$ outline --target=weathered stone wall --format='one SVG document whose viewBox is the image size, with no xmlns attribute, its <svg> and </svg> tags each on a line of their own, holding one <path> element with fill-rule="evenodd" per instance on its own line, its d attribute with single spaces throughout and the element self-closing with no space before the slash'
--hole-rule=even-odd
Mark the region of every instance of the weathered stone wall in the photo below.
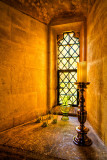
<svg viewBox="0 0 107 160">
<path fill-rule="evenodd" d="M 88 81 L 91 82 L 90 86 L 88 87 L 87 96 L 87 102 L 88 118 L 91 123 L 99 135 L 105 143 L 107 146 L 107 54 L 106 50 L 107 32 L 107 1 L 105 0 L 97 0 L 94 5 L 88 17 L 87 26 L 87 52 L 88 72 Z"/>
<path fill-rule="evenodd" d="M 47 26 L 40 22 L 10 7 L 2 2 L 0 2 L 0 131 L 10 128 L 28 121 L 33 119 L 36 115 L 45 113 L 47 109 Z"/>
</svg>

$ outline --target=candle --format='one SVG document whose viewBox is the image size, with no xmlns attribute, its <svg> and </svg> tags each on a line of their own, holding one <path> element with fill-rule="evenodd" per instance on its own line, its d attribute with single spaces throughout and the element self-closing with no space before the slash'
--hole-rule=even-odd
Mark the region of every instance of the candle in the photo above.
<svg viewBox="0 0 107 160">
<path fill-rule="evenodd" d="M 86 61 L 82 61 L 84 62 L 77 63 L 77 81 L 80 82 L 87 82 L 87 65 Z"/>
</svg>

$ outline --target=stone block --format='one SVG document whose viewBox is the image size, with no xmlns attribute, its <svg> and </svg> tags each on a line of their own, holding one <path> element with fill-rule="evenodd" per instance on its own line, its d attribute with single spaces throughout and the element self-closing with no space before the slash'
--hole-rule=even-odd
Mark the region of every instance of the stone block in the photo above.
<svg viewBox="0 0 107 160">
<path fill-rule="evenodd" d="M 33 86 L 35 84 L 36 91 L 37 89 L 38 91 L 42 88 L 44 93 L 45 91 L 46 93 L 47 83 L 47 71 L 45 70 L 37 70 L 33 72 L 32 75 L 33 81 L 34 79 L 34 83 Z"/>
<path fill-rule="evenodd" d="M 0 119 L 1 124 L 0 127 L 0 132 L 3 131 L 4 131 L 13 127 L 13 118 L 12 117 L 8 117 L 5 119 Z"/>
<path fill-rule="evenodd" d="M 4 65 L 8 63 L 10 57 L 11 49 L 11 43 L 9 42 L 6 43 L 6 42 L 0 39 L 0 65 Z"/>
<path fill-rule="evenodd" d="M 28 67 L 28 66 L 33 68 L 45 70 L 47 69 L 47 54 L 46 50 L 45 50 L 38 45 L 37 44 L 37 48 L 36 46 L 34 47 L 26 47 L 25 63 L 25 66 Z"/>
<path fill-rule="evenodd" d="M 0 1 L 0 21 L 1 19 L 4 23 L 8 23 L 4 20 L 10 21 L 8 20 L 12 20 L 11 19 L 9 12 L 9 6 L 4 3 Z"/>
<path fill-rule="evenodd" d="M 17 10 L 10 7 L 9 12 L 10 12 L 11 20 L 12 24 L 16 25 L 18 27 L 23 29 L 27 31 L 29 31 L 30 23 L 30 17 L 24 14 L 23 13 L 23 17 L 22 14 L 19 10 L 18 12 Z"/>
<path fill-rule="evenodd" d="M 17 67 L 21 65 L 22 66 L 26 65 L 25 64 L 26 49 L 26 45 L 23 45 L 20 43 L 21 44 L 17 43 L 11 43 L 11 47 L 10 54 L 8 57 L 7 61 L 12 65 L 10 66 L 16 66 Z"/>
<path fill-rule="evenodd" d="M 36 118 L 36 111 L 37 113 L 36 109 L 35 111 L 30 110 L 32 111 L 25 113 L 27 114 L 23 113 L 18 115 L 13 118 L 13 127 L 20 125 L 23 123 L 27 123 L 27 122 L 31 121 L 31 120 Z"/>
<path fill-rule="evenodd" d="M 37 96 L 36 91 L 35 93 L 21 94 L 12 95 L 6 96 L 7 95 L 0 96 L 1 101 L 0 102 L 0 107 L 1 105 L 0 112 L 0 120 L 3 124 L 0 125 L 5 126 L 3 128 L 7 129 L 6 127 L 10 128 L 15 126 L 26 122 L 33 119 L 36 114 L 37 98 Z M 9 126 L 6 122 L 8 119 L 8 124 L 12 124 Z M 2 130 L 2 128 L 0 129 Z"/>
<path fill-rule="evenodd" d="M 34 20 L 35 19 L 31 19 L 30 22 L 30 28 L 29 28 L 32 33 L 37 34 L 36 31 L 37 31 L 39 26 L 38 25 L 39 22 Z"/>
<path fill-rule="evenodd" d="M 4 3 L 0 2 L 0 39 L 6 40 L 10 40 L 11 38 L 11 19 L 9 13 L 9 6 L 5 5 Z"/>
<path fill-rule="evenodd" d="M 44 71 L 40 70 L 37 70 L 33 68 L 22 68 L 22 66 L 18 67 L 20 68 L 12 68 L 11 74 L 15 76 L 12 77 L 12 93 L 15 94 L 21 93 L 25 94 L 27 91 L 27 93 L 30 92 L 35 92 L 35 91 L 40 89 L 40 88 L 44 87 L 44 91 L 46 88 L 47 82 L 47 78 L 46 71 L 42 70 Z"/>
<path fill-rule="evenodd" d="M 11 27 L 5 26 L 3 25 L 4 24 L 0 25 L 0 39 L 6 40 L 10 40 L 11 39 L 11 35 L 10 28 Z"/>
<path fill-rule="evenodd" d="M 27 43 L 28 36 L 26 31 L 16 27 L 13 25 L 11 27 L 11 39 L 12 41 L 20 44 L 24 44 Z"/>
<path fill-rule="evenodd" d="M 11 88 L 12 90 L 11 85 L 12 85 L 11 78 L 11 69 L 3 66 L 0 66 L 0 95 L 6 95 L 11 94 Z"/>
</svg>

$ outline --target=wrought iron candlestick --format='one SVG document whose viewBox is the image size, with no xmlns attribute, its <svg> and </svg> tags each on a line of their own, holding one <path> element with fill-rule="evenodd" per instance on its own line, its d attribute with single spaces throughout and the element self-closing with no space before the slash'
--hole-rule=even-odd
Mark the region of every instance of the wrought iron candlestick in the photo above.
<svg viewBox="0 0 107 160">
<path fill-rule="evenodd" d="M 87 137 L 87 132 L 90 130 L 84 126 L 84 124 L 86 121 L 87 115 L 87 111 L 83 108 L 85 107 L 84 104 L 85 100 L 84 96 L 84 92 L 87 87 L 88 84 L 89 86 L 90 82 L 85 82 L 87 83 L 83 82 L 77 82 L 75 83 L 78 87 L 80 95 L 79 102 L 79 108 L 77 112 L 78 114 L 78 121 L 80 122 L 80 126 L 78 126 L 77 125 L 76 130 L 78 134 L 77 135 L 73 137 L 73 141 L 76 145 L 83 146 L 88 146 L 92 144 L 92 143 L 91 139 Z"/>
</svg>

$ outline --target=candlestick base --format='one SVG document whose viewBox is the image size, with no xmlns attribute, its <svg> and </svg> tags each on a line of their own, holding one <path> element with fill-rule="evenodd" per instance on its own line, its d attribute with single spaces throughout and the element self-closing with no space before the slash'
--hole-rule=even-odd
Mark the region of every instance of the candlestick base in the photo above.
<svg viewBox="0 0 107 160">
<path fill-rule="evenodd" d="M 88 128 L 84 127 L 82 131 L 81 132 L 81 128 L 79 125 L 77 128 L 76 126 L 76 129 L 77 133 L 79 134 L 73 137 L 73 141 L 76 145 L 81 146 L 90 146 L 92 143 L 91 139 L 87 137 L 89 136 L 86 135 L 89 130 Z"/>
</svg>

